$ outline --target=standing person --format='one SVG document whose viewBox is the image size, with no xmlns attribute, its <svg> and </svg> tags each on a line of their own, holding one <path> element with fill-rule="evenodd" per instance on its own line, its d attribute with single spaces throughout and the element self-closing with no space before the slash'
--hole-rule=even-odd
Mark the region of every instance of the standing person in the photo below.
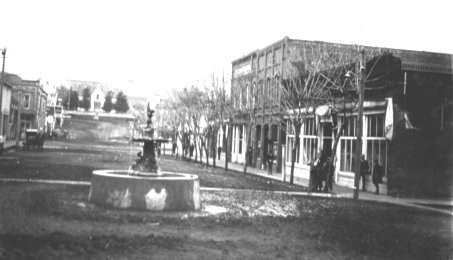
<svg viewBox="0 0 453 260">
<path fill-rule="evenodd" d="M 379 163 L 377 159 L 374 162 L 372 179 L 374 184 L 376 188 L 376 194 L 379 194 L 379 183 L 382 183 L 382 179 L 384 171 L 384 170 L 383 166 L 379 165 Z"/>
<path fill-rule="evenodd" d="M 361 155 L 360 168 L 360 174 L 362 181 L 362 191 L 365 191 L 366 182 L 366 178 L 369 173 L 369 165 L 367 160 L 365 160 L 365 155 L 363 154 Z"/>
<path fill-rule="evenodd" d="M 271 175 L 272 175 L 272 168 L 273 164 L 274 156 L 272 152 L 273 151 L 269 152 L 268 157 L 267 155 L 268 170 L 268 174 Z"/>
<path fill-rule="evenodd" d="M 189 154 L 191 159 L 193 156 L 194 149 L 195 147 L 193 143 L 191 143 L 189 148 L 190 150 Z"/>
<path fill-rule="evenodd" d="M 219 161 L 220 159 L 222 148 L 220 145 L 217 149 L 218 159 Z"/>
<path fill-rule="evenodd" d="M 322 177 L 325 181 L 325 186 L 326 186 L 325 190 L 328 191 L 332 191 L 332 174 L 329 174 L 329 169 L 331 162 L 331 158 L 329 155 L 326 159 L 326 162 L 323 164 L 321 172 L 322 172 Z"/>
<path fill-rule="evenodd" d="M 321 149 L 316 156 L 315 167 L 316 167 L 317 181 L 318 185 L 317 187 L 317 191 L 322 192 L 323 186 L 323 182 L 325 179 L 325 175 L 323 169 L 326 157 L 325 158 L 325 153 Z"/>
<path fill-rule="evenodd" d="M 44 131 L 42 127 L 40 127 L 37 137 L 37 149 L 39 150 L 43 150 L 44 141 L 44 137 L 45 137 Z"/>
<path fill-rule="evenodd" d="M 173 142 L 172 149 L 172 154 L 174 157 L 177 147 L 177 146 L 176 142 Z"/>
<path fill-rule="evenodd" d="M 313 158 L 309 165 L 310 165 L 310 174 L 311 186 L 311 191 L 317 192 L 321 190 L 322 188 L 321 170 L 321 166 L 320 153 L 318 153 L 315 158 Z"/>
</svg>

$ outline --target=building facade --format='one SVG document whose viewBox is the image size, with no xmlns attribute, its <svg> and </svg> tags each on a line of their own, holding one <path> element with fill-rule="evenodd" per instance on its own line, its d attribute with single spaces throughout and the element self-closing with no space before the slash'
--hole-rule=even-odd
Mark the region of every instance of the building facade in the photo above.
<svg viewBox="0 0 453 260">
<path fill-rule="evenodd" d="M 21 131 L 26 129 L 33 128 L 39 129 L 40 128 L 45 128 L 45 124 L 47 101 L 47 94 L 44 90 L 39 80 L 24 80 L 18 76 L 13 74 L 9 74 L 6 78 L 7 82 L 12 86 L 13 90 L 12 95 L 13 99 L 17 100 L 17 110 L 20 115 L 20 127 Z"/>
<path fill-rule="evenodd" d="M 5 140 L 17 140 L 23 131 L 32 128 L 45 130 L 45 126 L 47 101 L 47 94 L 44 90 L 39 80 L 24 80 L 16 74 L 4 73 L 4 84 L 9 91 L 3 98 L 6 98 L 6 102 L 2 102 L 2 108 L 5 104 L 9 107 L 4 107 L 2 115 L 6 115 L 3 120 L 3 136 Z"/>
<path fill-rule="evenodd" d="M 12 86 L 10 85 L 5 81 L 3 81 L 2 94 L 1 96 L 2 100 L 0 110 L 0 118 L 1 122 L 0 124 L 1 128 L 0 129 L 0 145 L 6 140 L 8 140 L 10 135 L 9 130 L 8 132 L 9 127 L 9 123 L 11 119 L 11 109 L 12 93 Z"/>
<path fill-rule="evenodd" d="M 385 168 L 383 193 L 392 188 L 399 188 L 401 178 L 409 176 L 412 169 L 411 158 L 417 158 L 424 162 L 420 167 L 432 172 L 451 172 L 451 164 L 447 163 L 451 155 L 451 142 L 452 116 L 451 112 L 452 96 L 452 55 L 448 54 L 422 52 L 372 47 L 364 47 L 365 51 L 377 53 L 376 57 L 370 57 L 364 69 L 374 75 L 373 80 L 365 82 L 365 95 L 362 137 L 362 150 L 372 169 L 376 162 Z M 266 155 L 272 152 L 276 157 L 275 170 L 288 175 L 291 163 L 291 151 L 295 142 L 294 127 L 285 116 L 290 113 L 282 112 L 282 82 L 293 78 L 299 68 L 309 66 L 317 59 L 310 50 L 315 46 L 337 46 L 339 54 L 354 46 L 331 43 L 295 40 L 286 37 L 264 48 L 248 54 L 232 62 L 232 83 L 231 94 L 236 112 L 232 130 L 231 161 L 245 163 L 246 150 L 250 151 L 248 160 L 253 167 L 265 168 Z M 334 143 L 331 106 L 324 110 L 321 106 L 314 109 L 305 119 L 300 132 L 300 146 L 295 157 L 295 178 L 309 178 L 309 165 L 320 151 L 330 151 Z M 335 159 L 334 181 L 338 184 L 353 187 L 355 163 L 357 109 L 349 109 L 347 113 L 336 112 L 335 116 L 345 127 L 337 145 L 336 154 L 327 154 Z M 428 159 L 431 155 L 430 150 L 439 152 L 441 159 L 430 158 L 438 163 L 431 163 Z M 367 184 L 367 189 L 374 190 L 370 180 Z M 354 107 L 355 103 L 347 106 Z"/>
</svg>

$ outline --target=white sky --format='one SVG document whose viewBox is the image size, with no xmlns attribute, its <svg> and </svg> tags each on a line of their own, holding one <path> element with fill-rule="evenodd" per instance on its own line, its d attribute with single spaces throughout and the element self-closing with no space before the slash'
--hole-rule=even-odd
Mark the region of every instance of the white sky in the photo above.
<svg viewBox="0 0 453 260">
<path fill-rule="evenodd" d="M 295 39 L 314 40 L 449 53 L 453 53 L 452 18 L 453 5 L 441 0 L 421 1 L 367 1 L 321 1 L 317 0 L 305 1 L 247 1 L 243 0 L 215 1 L 190 0 L 186 1 L 104 1 L 94 0 L 60 1 L 43 0 L 35 1 L 8 0 L 0 2 L 0 48 L 7 47 L 6 71 L 20 75 L 23 79 L 35 79 L 40 78 L 51 81 L 70 79 L 104 82 L 116 86 L 133 95 L 145 96 L 163 92 L 167 89 L 187 87 L 208 78 L 213 71 L 231 70 L 231 61 L 252 51 L 266 46 L 286 36 Z"/>
</svg>

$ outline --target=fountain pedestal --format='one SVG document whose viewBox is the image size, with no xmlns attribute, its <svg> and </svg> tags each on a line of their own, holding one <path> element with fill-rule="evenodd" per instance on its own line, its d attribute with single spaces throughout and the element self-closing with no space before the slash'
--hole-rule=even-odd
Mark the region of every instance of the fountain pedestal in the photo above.
<svg viewBox="0 0 453 260">
<path fill-rule="evenodd" d="M 156 211 L 183 211 L 200 210 L 201 207 L 198 176 L 189 174 L 171 173 L 164 172 L 157 175 L 142 175 L 138 172 L 133 175 L 129 175 L 127 171 L 109 170 L 99 170 L 93 172 L 89 197 L 90 202 L 108 207 L 124 209 L 132 209 Z"/>
</svg>

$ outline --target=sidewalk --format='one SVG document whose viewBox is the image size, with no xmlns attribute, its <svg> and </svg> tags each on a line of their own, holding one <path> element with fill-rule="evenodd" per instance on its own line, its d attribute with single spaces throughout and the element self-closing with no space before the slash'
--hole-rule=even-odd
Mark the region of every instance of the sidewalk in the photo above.
<svg viewBox="0 0 453 260">
<path fill-rule="evenodd" d="M 15 148 L 16 146 L 16 140 L 8 140 L 4 142 L 3 147 L 3 152 L 7 152 Z"/>
<path fill-rule="evenodd" d="M 361 200 L 374 201 L 394 204 L 428 210 L 448 214 L 453 216 L 453 200 L 448 200 L 425 199 L 413 198 L 399 198 L 390 196 L 383 194 L 378 195 L 371 192 L 367 192 L 359 191 L 359 198 Z M 334 184 L 332 193 L 325 193 L 305 192 L 299 193 L 302 195 L 320 197 L 328 197 L 353 198 L 354 189 Z M 283 177 L 282 173 L 273 173 L 272 175 L 268 175 L 267 170 L 262 170 L 257 168 L 247 167 L 247 173 L 278 181 L 283 181 Z M 239 172 L 243 172 L 243 165 L 241 164 L 228 162 L 228 169 Z M 308 187 L 308 180 L 306 179 L 295 177 L 294 180 L 294 184 Z M 225 166 L 225 161 L 223 155 L 220 160 L 216 160 L 216 166 L 222 168 Z"/>
</svg>

